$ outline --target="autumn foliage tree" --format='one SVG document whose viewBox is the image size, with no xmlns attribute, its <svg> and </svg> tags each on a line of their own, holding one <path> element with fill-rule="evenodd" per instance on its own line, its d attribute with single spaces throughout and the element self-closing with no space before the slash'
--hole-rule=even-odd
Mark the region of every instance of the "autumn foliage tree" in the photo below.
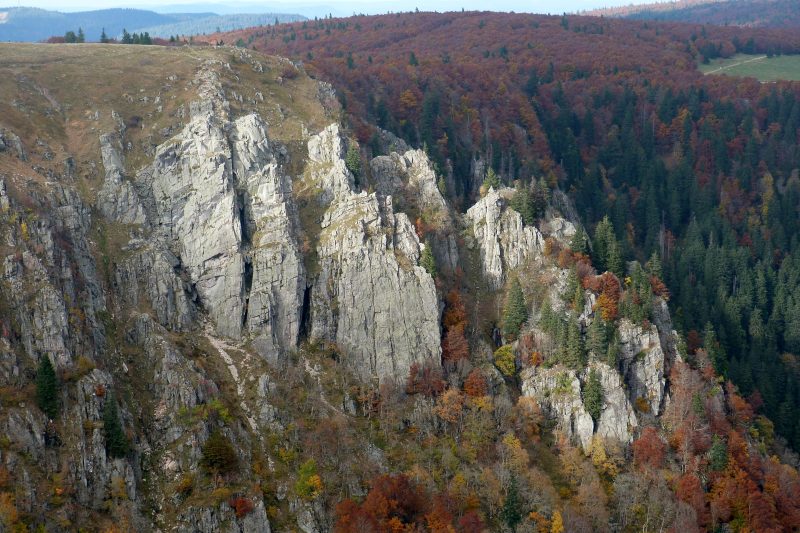
<svg viewBox="0 0 800 533">
<path fill-rule="evenodd" d="M 443 379 L 441 367 L 432 362 L 427 362 L 421 365 L 418 363 L 413 363 L 409 370 L 409 375 L 406 382 L 406 392 L 409 394 L 421 394 L 430 398 L 438 395 L 445 390 L 445 382 Z"/>
<path fill-rule="evenodd" d="M 663 466 L 666 452 L 666 447 L 655 428 L 649 426 L 644 429 L 641 435 L 633 444 L 634 460 L 635 464 L 641 468 L 655 470 L 659 469 Z"/>
<path fill-rule="evenodd" d="M 442 340 L 443 360 L 447 363 L 455 363 L 469 358 L 469 345 L 465 333 L 467 322 L 465 307 L 458 291 L 454 289 L 448 293 L 446 300 L 446 307 L 443 316 L 444 335 Z"/>
<path fill-rule="evenodd" d="M 476 397 L 481 397 L 487 394 L 488 390 L 488 384 L 485 376 L 482 370 L 475 368 L 470 373 L 464 383 L 464 391 L 467 396 L 475 398 Z"/>
<path fill-rule="evenodd" d="M 359 504 L 349 499 L 337 505 L 336 513 L 337 519 L 334 530 L 337 533 L 376 533 L 388 531 L 413 531 L 424 527 L 428 501 L 424 492 L 411 482 L 407 476 L 401 474 L 397 475 L 383 475 L 374 479 L 370 490 L 363 502 Z"/>
</svg>

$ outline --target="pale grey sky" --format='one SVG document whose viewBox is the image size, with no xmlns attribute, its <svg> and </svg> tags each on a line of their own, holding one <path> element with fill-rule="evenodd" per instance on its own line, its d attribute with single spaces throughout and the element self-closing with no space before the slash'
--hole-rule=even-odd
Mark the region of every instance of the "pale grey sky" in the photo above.
<svg viewBox="0 0 800 533">
<path fill-rule="evenodd" d="M 0 0 L 0 6 L 5 7 L 25 6 L 64 11 L 70 11 L 108 8 L 115 7 L 135 7 L 168 12 L 183 11 L 248 12 L 276 12 L 299 13 L 313 16 L 328 12 L 338 15 L 348 15 L 355 12 L 371 14 L 389 11 L 406 11 L 415 9 L 440 11 L 467 9 L 546 13 L 572 12 L 594 8 L 644 3 L 649 0 L 494 0 L 490 2 L 483 0 L 438 0 L 434 1 L 398 0 L 337 0 L 315 0 L 260 2 L 243 1 L 239 2 L 228 2 L 193 0 L 93 0 Z"/>
</svg>

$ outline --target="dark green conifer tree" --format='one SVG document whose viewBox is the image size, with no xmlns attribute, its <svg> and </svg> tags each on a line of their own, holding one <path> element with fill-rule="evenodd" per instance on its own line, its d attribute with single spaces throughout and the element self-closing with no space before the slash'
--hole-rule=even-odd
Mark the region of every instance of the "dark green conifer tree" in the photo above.
<svg viewBox="0 0 800 533">
<path fill-rule="evenodd" d="M 41 355 L 36 377 L 36 399 L 38 407 L 51 419 L 55 419 L 58 414 L 58 395 L 59 387 L 58 380 L 48 355 Z"/>
<path fill-rule="evenodd" d="M 528 317 L 528 311 L 524 296 L 519 280 L 515 278 L 512 283 L 507 296 L 503 316 L 503 333 L 511 339 L 516 338 L 518 335 L 522 326 Z"/>
<path fill-rule="evenodd" d="M 129 443 L 120 421 L 117 403 L 113 394 L 108 394 L 104 405 L 103 414 L 104 430 L 106 442 L 106 449 L 109 456 L 115 458 L 124 457 L 129 452 Z"/>
<path fill-rule="evenodd" d="M 584 404 L 588 413 L 591 415 L 596 424 L 599 419 L 602 411 L 604 395 L 600 377 L 596 370 L 592 369 L 589 374 L 584 390 Z"/>
<path fill-rule="evenodd" d="M 522 501 L 520 497 L 517 485 L 516 477 L 512 475 L 502 511 L 502 519 L 511 531 L 515 531 L 522 519 L 523 513 Z"/>
</svg>

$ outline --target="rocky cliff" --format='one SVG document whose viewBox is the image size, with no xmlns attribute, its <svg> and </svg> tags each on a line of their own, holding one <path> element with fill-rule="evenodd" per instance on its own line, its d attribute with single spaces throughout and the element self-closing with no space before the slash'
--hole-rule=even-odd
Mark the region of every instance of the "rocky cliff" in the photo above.
<svg viewBox="0 0 800 533">
<path fill-rule="evenodd" d="M 654 296 L 654 323 L 636 324 L 624 317 L 614 324 L 616 334 L 608 336 L 618 340 L 619 354 L 610 367 L 605 354 L 588 353 L 588 364 L 581 368 L 569 368 L 554 356 L 545 361 L 546 365 L 524 365 L 520 378 L 522 394 L 535 399 L 560 432 L 577 442 L 586 452 L 590 451 L 594 434 L 626 445 L 632 442 L 642 417 L 649 419 L 660 414 L 668 397 L 666 378 L 670 366 L 678 359 L 677 334 L 673 331 L 665 301 Z M 467 211 L 465 218 L 479 251 L 482 272 L 491 290 L 504 288 L 512 272 L 527 284 L 530 291 L 538 294 L 530 317 L 519 338 L 534 339 L 537 351 L 547 351 L 557 339 L 541 325 L 544 305 L 549 305 L 562 320 L 575 320 L 584 344 L 593 321 L 598 320 L 597 295 L 589 290 L 584 290 L 579 308 L 569 309 L 565 306 L 569 269 L 560 267 L 554 249 L 569 251 L 570 242 L 576 231 L 573 224 L 550 212 L 537 226 L 524 226 L 521 215 L 509 206 L 514 190 L 506 188 L 497 191 L 492 189 Z M 596 372 L 602 392 L 602 405 L 594 421 L 585 405 L 586 386 L 591 372 Z M 527 357 L 526 350 L 521 341 L 513 343 L 518 356 Z M 545 239 L 550 239 L 549 250 L 545 251 Z"/>
<path fill-rule="evenodd" d="M 440 360 L 439 301 L 432 277 L 419 264 L 423 246 L 408 215 L 393 208 L 392 191 L 370 194 L 358 190 L 344 160 L 347 138 L 333 119 L 329 88 L 310 79 L 285 60 L 256 58 L 241 50 L 177 51 L 85 48 L 59 51 L 74 69 L 117 61 L 141 77 L 135 95 L 115 86 L 131 80 L 108 80 L 110 98 L 86 101 L 87 108 L 76 109 L 77 95 L 67 89 L 29 93 L 30 85 L 43 86 L 66 72 L 23 73 L 17 86 L 4 88 L 22 103 L 0 124 L 0 199 L 2 242 L 2 383 L 6 392 L 21 386 L 46 357 L 60 376 L 59 416 L 54 422 L 13 394 L 0 419 L 5 435 L 0 457 L 17 484 L 17 507 L 32 514 L 48 500 L 40 491 L 65 490 L 77 507 L 57 507 L 48 517 L 80 528 L 109 507 L 134 530 L 173 527 L 180 531 L 270 531 L 263 501 L 245 489 L 267 433 L 284 429 L 268 397 L 276 393 L 274 373 L 306 343 L 334 346 L 346 367 L 363 380 L 403 380 L 413 363 Z M 235 448 L 239 484 L 208 501 L 193 491 L 212 434 L 219 434 Z M 450 216 L 424 152 L 388 156 L 429 174 L 414 180 L 373 163 L 375 180 L 415 189 Z M 104 419 L 113 403 L 131 450 L 124 458 L 108 452 Z M 70 138 L 47 133 L 54 124 L 87 141 L 76 150 Z M 37 56 L 32 46 L 14 50 L 23 65 Z M 243 499 L 256 502 L 245 514 L 234 508 Z"/>
</svg>

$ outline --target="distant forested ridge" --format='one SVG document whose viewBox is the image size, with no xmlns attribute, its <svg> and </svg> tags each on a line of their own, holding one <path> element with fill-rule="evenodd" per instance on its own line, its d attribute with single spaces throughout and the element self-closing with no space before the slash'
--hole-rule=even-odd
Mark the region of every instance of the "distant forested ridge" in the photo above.
<svg viewBox="0 0 800 533">
<path fill-rule="evenodd" d="M 230 31 L 238 29 L 300 21 L 305 20 L 304 16 L 289 14 L 265 13 L 261 14 L 245 14 L 217 15 L 204 18 L 196 18 L 188 19 L 178 22 L 141 28 L 137 31 L 147 32 L 154 37 L 186 36 L 208 34 L 220 31 Z"/>
<path fill-rule="evenodd" d="M 212 13 L 179 13 L 163 14 L 145 10 L 133 9 L 108 9 L 66 13 L 26 7 L 0 8 L 0 41 L 17 41 L 30 42 L 41 41 L 53 36 L 62 36 L 67 32 L 82 29 L 88 41 L 99 41 L 104 30 L 110 38 L 121 36 L 124 29 L 139 33 L 149 32 L 151 36 L 191 35 L 223 30 L 239 29 L 268 23 L 304 20 L 303 16 L 287 14 L 226 15 L 222 16 Z"/>
<path fill-rule="evenodd" d="M 590 14 L 638 19 L 646 19 L 720 25 L 728 25 L 752 27 L 800 27 L 800 4 L 795 0 L 684 0 L 678 1 L 603 9 L 591 12 Z"/>
</svg>

